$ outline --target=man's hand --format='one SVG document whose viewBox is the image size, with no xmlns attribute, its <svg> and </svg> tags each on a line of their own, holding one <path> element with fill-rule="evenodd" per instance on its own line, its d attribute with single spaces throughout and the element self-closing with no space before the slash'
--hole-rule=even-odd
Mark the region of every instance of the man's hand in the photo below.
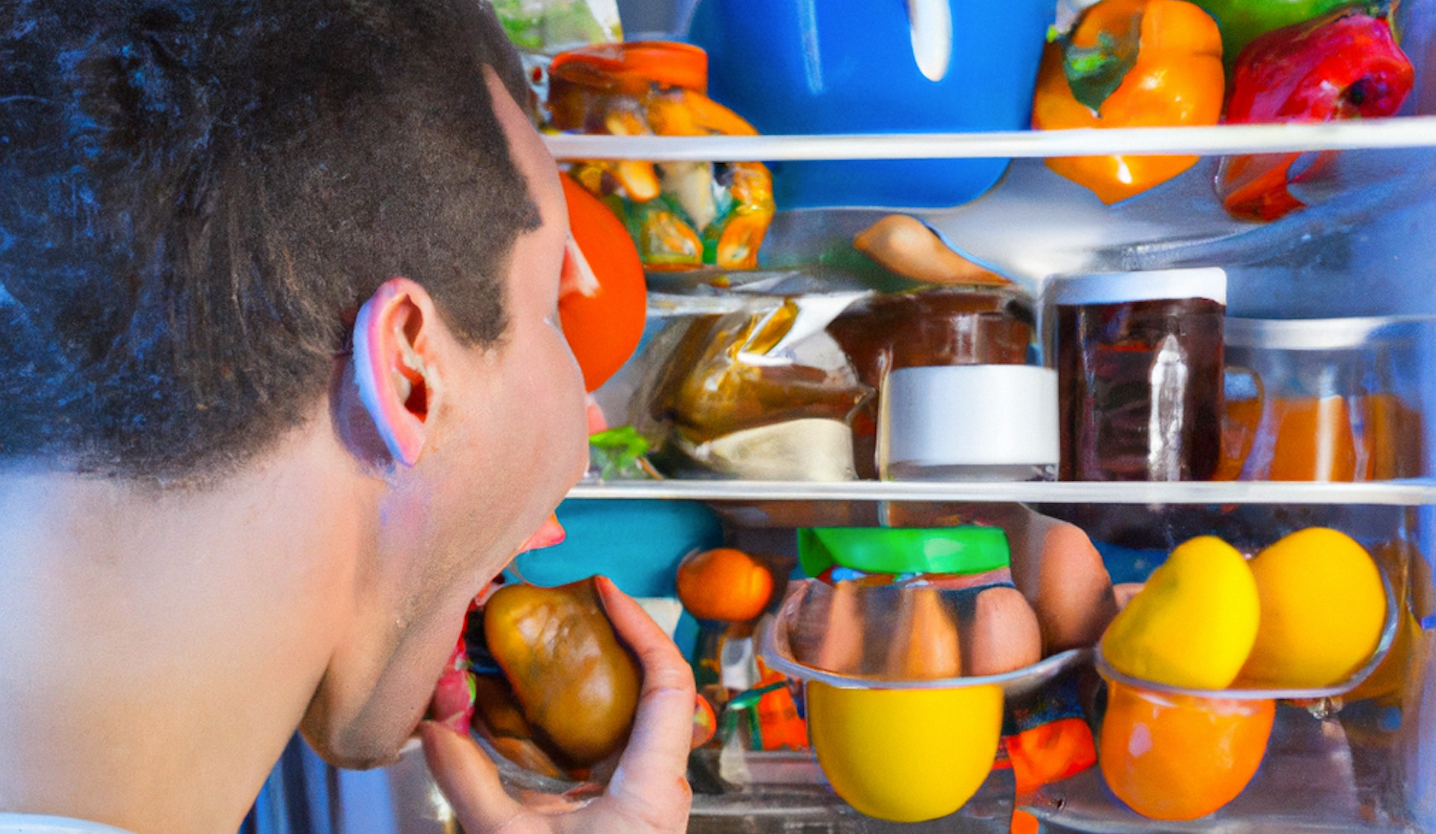
<svg viewBox="0 0 1436 834">
<path fill-rule="evenodd" d="M 691 671 L 674 644 L 634 601 L 622 593 L 607 578 L 597 577 L 596 586 L 615 631 L 636 654 L 643 671 L 643 682 L 631 737 L 605 793 L 584 807 L 559 811 L 523 805 L 504 791 L 497 769 L 473 740 L 435 722 L 426 721 L 418 728 L 430 770 L 467 834 L 532 834 L 573 831 L 622 834 L 665 834 L 685 831 L 692 795 L 686 779 L 686 766 L 692 733 L 695 690 Z"/>
</svg>

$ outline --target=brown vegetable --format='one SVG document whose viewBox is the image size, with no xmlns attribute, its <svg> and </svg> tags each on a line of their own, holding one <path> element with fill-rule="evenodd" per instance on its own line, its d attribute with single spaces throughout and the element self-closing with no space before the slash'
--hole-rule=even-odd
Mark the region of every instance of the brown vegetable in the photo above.
<svg viewBox="0 0 1436 834">
<path fill-rule="evenodd" d="M 915 218 L 905 215 L 888 215 L 854 237 L 854 247 L 893 273 L 922 282 L 945 284 L 986 285 L 1005 285 L 1008 281 L 968 260 L 947 246 L 932 230 Z"/>
<path fill-rule="evenodd" d="M 548 741 L 567 765 L 588 766 L 609 756 L 622 746 L 631 728 L 641 682 L 641 672 L 635 660 L 620 643 L 602 609 L 591 579 L 551 589 L 524 584 L 508 585 L 495 592 L 484 608 L 484 629 L 489 651 L 503 670 L 527 721 L 537 730 L 538 741 Z"/>
</svg>

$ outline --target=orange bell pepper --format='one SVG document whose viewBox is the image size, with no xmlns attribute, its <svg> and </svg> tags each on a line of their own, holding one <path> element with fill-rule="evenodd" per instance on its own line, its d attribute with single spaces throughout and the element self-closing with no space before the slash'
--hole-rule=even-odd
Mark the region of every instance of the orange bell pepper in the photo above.
<svg viewBox="0 0 1436 834">
<path fill-rule="evenodd" d="M 1034 99 L 1033 126 L 1040 129 L 1131 127 L 1217 124 L 1221 115 L 1224 93 L 1221 35 L 1214 20 L 1199 7 L 1184 0 L 1104 0 L 1086 10 L 1069 35 L 1045 47 Z M 1197 163 L 1198 156 L 1116 156 L 1048 158 L 1047 164 L 1053 171 L 1088 188 L 1109 204 L 1132 196 L 1179 175 Z"/>
</svg>

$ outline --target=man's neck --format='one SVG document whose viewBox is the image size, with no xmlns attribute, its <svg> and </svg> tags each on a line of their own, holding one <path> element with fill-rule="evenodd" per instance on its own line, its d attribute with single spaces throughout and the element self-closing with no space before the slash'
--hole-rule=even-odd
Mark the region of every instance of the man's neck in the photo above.
<svg viewBox="0 0 1436 834">
<path fill-rule="evenodd" d="M 7 616 L 0 642 L 0 810 L 82 817 L 144 834 L 234 831 L 307 706 L 343 630 L 357 554 L 351 552 L 364 498 L 346 472 L 350 465 L 328 431 L 297 430 L 275 454 L 206 490 L 159 492 L 118 481 L 57 472 L 0 473 L 0 588 Z"/>
</svg>

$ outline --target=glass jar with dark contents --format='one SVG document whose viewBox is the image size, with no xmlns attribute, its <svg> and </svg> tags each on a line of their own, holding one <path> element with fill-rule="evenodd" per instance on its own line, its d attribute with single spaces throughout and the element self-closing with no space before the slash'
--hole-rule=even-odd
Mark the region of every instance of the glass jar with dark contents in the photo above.
<svg viewBox="0 0 1436 834">
<path fill-rule="evenodd" d="M 854 303 L 827 327 L 845 352 L 863 383 L 877 392 L 894 369 L 965 365 L 1027 365 L 1033 347 L 1035 319 L 1029 298 L 1016 287 L 942 287 L 906 293 L 875 295 Z M 873 395 L 853 417 L 854 456 L 860 478 L 877 478 L 876 441 L 879 412 L 877 395 Z"/>
<path fill-rule="evenodd" d="M 1129 481 L 1211 480 L 1221 458 L 1222 381 L 1226 276 L 1221 269 L 1190 269 L 1087 276 L 1063 280 L 1054 290 L 1061 443 L 1060 480 Z"/>
</svg>

